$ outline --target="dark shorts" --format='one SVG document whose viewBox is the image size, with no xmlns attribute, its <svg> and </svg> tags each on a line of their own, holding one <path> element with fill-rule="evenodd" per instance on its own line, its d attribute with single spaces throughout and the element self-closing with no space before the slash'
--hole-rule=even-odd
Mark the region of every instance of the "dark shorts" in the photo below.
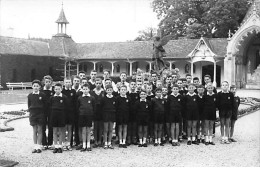
<svg viewBox="0 0 260 170">
<path fill-rule="evenodd" d="M 175 111 L 171 111 L 168 115 L 166 121 L 168 123 L 177 123 L 181 122 L 182 118 L 182 116 L 181 111 L 177 110 Z"/>
<path fill-rule="evenodd" d="M 68 113 L 66 116 L 66 120 L 65 121 L 66 125 L 69 124 L 67 125 L 72 125 L 73 124 L 75 120 L 74 121 L 75 117 L 75 114 L 72 112 Z"/>
<path fill-rule="evenodd" d="M 157 124 L 163 124 L 164 122 L 165 117 L 163 116 L 165 116 L 164 113 L 155 113 L 154 116 L 153 122 Z"/>
<path fill-rule="evenodd" d="M 102 118 L 103 120 L 103 122 L 116 122 L 116 113 L 114 112 L 103 112 Z"/>
<path fill-rule="evenodd" d="M 44 125 L 44 121 L 45 123 L 44 118 L 44 114 L 42 113 L 37 113 L 39 114 L 35 113 L 30 113 L 29 117 L 29 121 L 31 126 L 40 125 Z"/>
<path fill-rule="evenodd" d="M 144 114 L 142 115 L 137 115 L 136 119 L 137 117 L 137 125 L 140 126 L 148 126 L 149 122 L 149 115 Z"/>
<path fill-rule="evenodd" d="M 203 111 L 204 119 L 202 120 L 216 120 L 216 110 L 214 109 L 208 109 Z"/>
<path fill-rule="evenodd" d="M 58 112 L 56 111 L 54 112 L 51 113 L 50 123 L 51 121 L 51 126 L 54 127 L 65 127 L 66 123 L 65 125 L 65 115 L 63 111 Z"/>
<path fill-rule="evenodd" d="M 94 119 L 93 120 L 93 115 L 79 115 L 78 124 L 79 127 L 92 127 L 92 123 Z"/>
<path fill-rule="evenodd" d="M 232 111 L 230 110 L 220 110 L 219 113 L 219 117 L 222 118 L 231 118 L 232 114 Z"/>
<path fill-rule="evenodd" d="M 186 112 L 186 120 L 199 120 L 199 115 L 198 111 L 193 110 L 189 110 L 187 111 Z"/>
<path fill-rule="evenodd" d="M 130 112 L 129 115 L 129 122 L 136 122 L 136 117 L 135 112 Z"/>
<path fill-rule="evenodd" d="M 100 105 L 97 105 L 94 117 L 95 122 L 96 121 L 102 121 L 102 108 L 101 110 Z"/>
<path fill-rule="evenodd" d="M 237 113 L 233 113 L 231 117 L 231 120 L 237 120 L 237 116 L 238 118 Z"/>
</svg>

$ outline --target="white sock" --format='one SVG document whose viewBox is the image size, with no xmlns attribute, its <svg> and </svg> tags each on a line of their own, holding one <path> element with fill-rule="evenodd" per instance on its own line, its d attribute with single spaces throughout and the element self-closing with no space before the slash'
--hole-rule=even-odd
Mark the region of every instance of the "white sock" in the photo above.
<svg viewBox="0 0 260 170">
<path fill-rule="evenodd" d="M 155 139 L 155 143 L 158 143 L 158 141 L 159 140 Z"/>
<path fill-rule="evenodd" d="M 191 137 L 188 137 L 188 141 L 191 141 Z"/>
<path fill-rule="evenodd" d="M 207 136 L 206 135 L 206 140 L 204 141 L 208 142 L 209 141 L 209 137 Z"/>
<path fill-rule="evenodd" d="M 124 138 L 122 141 L 122 144 L 125 144 L 126 140 Z"/>
<path fill-rule="evenodd" d="M 169 140 L 170 141 L 173 139 L 170 137 Z"/>
<path fill-rule="evenodd" d="M 108 142 L 108 145 L 111 145 L 111 142 Z"/>
<path fill-rule="evenodd" d="M 195 137 L 192 137 L 192 141 L 195 141 Z"/>
<path fill-rule="evenodd" d="M 87 142 L 87 148 L 90 148 L 90 142 Z"/>
<path fill-rule="evenodd" d="M 146 138 L 144 136 L 143 140 L 143 144 L 147 143 L 146 142 Z"/>
<path fill-rule="evenodd" d="M 201 139 L 205 139 L 205 136 L 203 135 L 202 134 Z"/>
<path fill-rule="evenodd" d="M 83 148 L 86 148 L 86 142 L 83 142 Z"/>
<path fill-rule="evenodd" d="M 142 141 L 142 139 L 139 139 L 139 143 L 142 144 L 143 144 Z"/>
<path fill-rule="evenodd" d="M 36 144 L 34 144 L 34 149 L 38 149 L 38 145 Z"/>
<path fill-rule="evenodd" d="M 122 140 L 119 140 L 119 144 L 123 144 Z"/>
<path fill-rule="evenodd" d="M 107 141 L 106 143 L 105 141 L 105 146 L 108 145 Z"/>
<path fill-rule="evenodd" d="M 199 135 L 197 135 L 197 138 L 200 139 L 202 137 Z"/>
<path fill-rule="evenodd" d="M 209 142 L 212 142 L 212 136 L 209 136 Z"/>
<path fill-rule="evenodd" d="M 59 148 L 59 145 L 55 145 L 54 144 L 55 148 Z"/>
<path fill-rule="evenodd" d="M 161 144 L 161 138 L 158 138 L 158 143 Z"/>
</svg>

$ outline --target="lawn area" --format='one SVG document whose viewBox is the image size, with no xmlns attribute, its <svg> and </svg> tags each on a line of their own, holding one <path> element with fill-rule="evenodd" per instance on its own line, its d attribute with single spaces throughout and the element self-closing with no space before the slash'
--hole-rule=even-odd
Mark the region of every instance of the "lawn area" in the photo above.
<svg viewBox="0 0 260 170">
<path fill-rule="evenodd" d="M 1 90 L 0 97 L 0 105 L 3 104 L 11 104 L 26 103 L 27 101 L 27 96 L 32 90 L 33 89 L 30 89 L 26 90 L 12 90 L 14 91 L 8 90 Z"/>
</svg>

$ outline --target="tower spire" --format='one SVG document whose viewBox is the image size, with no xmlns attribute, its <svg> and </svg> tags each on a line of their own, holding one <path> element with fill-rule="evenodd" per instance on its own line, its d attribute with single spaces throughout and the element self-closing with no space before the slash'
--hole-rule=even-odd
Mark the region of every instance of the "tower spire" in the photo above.
<svg viewBox="0 0 260 170">
<path fill-rule="evenodd" d="M 66 25 L 69 24 L 68 20 L 66 18 L 63 8 L 63 3 L 62 1 L 62 6 L 61 11 L 59 15 L 59 17 L 56 21 L 56 22 L 58 25 L 58 30 L 57 34 L 66 34 Z M 64 32 L 63 29 L 63 25 L 64 27 Z"/>
</svg>

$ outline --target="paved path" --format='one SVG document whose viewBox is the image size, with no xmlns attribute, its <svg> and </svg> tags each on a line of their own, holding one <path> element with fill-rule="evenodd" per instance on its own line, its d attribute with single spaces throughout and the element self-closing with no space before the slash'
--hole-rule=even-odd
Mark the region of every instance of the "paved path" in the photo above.
<svg viewBox="0 0 260 170">
<path fill-rule="evenodd" d="M 28 119 L 24 119 L 13 121 L 8 124 L 16 129 L 13 131 L 0 133 L 0 159 L 7 159 L 19 162 L 18 166 L 256 166 L 260 167 L 260 159 L 259 155 L 260 147 L 259 145 L 260 141 L 260 111 L 259 111 L 238 119 L 235 130 L 235 138 L 239 141 L 228 145 L 219 143 L 220 135 L 219 128 L 217 128 L 214 140 L 216 144 L 215 146 L 207 146 L 203 145 L 195 146 L 193 145 L 189 146 L 184 143 L 182 143 L 180 147 L 173 147 L 167 143 L 164 147 L 155 147 L 150 145 L 146 148 L 139 148 L 136 146 L 131 146 L 126 149 L 120 149 L 116 146 L 114 150 L 95 149 L 91 152 L 82 153 L 78 151 L 66 152 L 62 154 L 54 154 L 50 151 L 45 151 L 41 154 L 31 154 L 32 144 L 32 129 L 29 125 Z"/>
</svg>

